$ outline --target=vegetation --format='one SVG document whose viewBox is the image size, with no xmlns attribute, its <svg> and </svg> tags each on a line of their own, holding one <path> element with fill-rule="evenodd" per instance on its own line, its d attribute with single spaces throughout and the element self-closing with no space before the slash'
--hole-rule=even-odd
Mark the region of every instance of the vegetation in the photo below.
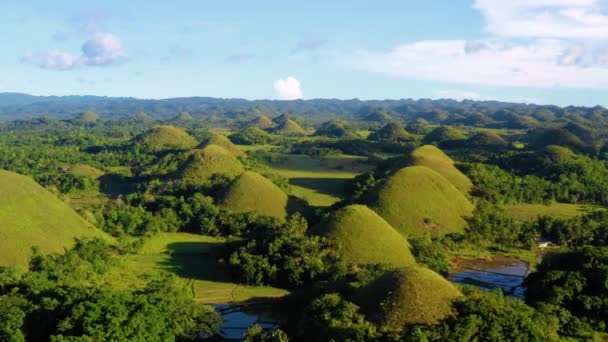
<svg viewBox="0 0 608 342">
<path fill-rule="evenodd" d="M 463 295 L 459 290 L 440 275 L 428 269 L 416 266 L 412 266 L 388 272 L 367 286 L 361 289 L 358 295 L 358 302 L 369 319 L 386 327 L 399 327 L 412 324 L 434 324 L 451 314 L 451 302 Z"/>
<path fill-rule="evenodd" d="M 270 216 L 283 218 L 287 217 L 288 196 L 278 187 L 269 180 L 256 173 L 248 171 L 243 173 L 238 177 L 221 193 L 217 202 L 221 208 L 234 212 L 258 212 Z"/>
<path fill-rule="evenodd" d="M 396 143 L 405 142 L 411 140 L 410 134 L 402 127 L 396 123 L 392 122 L 387 124 L 379 130 L 374 132 L 368 136 L 368 140 L 377 141 Z"/>
<path fill-rule="evenodd" d="M 59 253 L 73 246 L 76 238 L 95 237 L 109 239 L 105 234 L 94 227 L 77 214 L 67 205 L 29 178 L 8 171 L 0 170 L 0 221 L 2 225 L 0 232 L 0 265 L 25 267 L 29 262 L 33 247 L 39 247 L 43 253 Z"/>
<path fill-rule="evenodd" d="M 465 196 L 451 183 L 445 178 L 429 168 L 420 166 L 414 166 L 401 169 L 371 191 L 366 202 L 381 216 L 401 233 L 405 236 L 418 236 L 426 234 L 441 235 L 453 232 L 463 231 L 467 224 L 465 218 L 472 214 L 473 206 Z"/>
<path fill-rule="evenodd" d="M 296 122 L 290 119 L 287 119 L 280 123 L 277 127 L 273 129 L 273 132 L 277 134 L 290 135 L 303 135 L 306 133 L 304 129 Z"/>
<path fill-rule="evenodd" d="M 423 138 L 422 142 L 425 144 L 429 144 L 440 145 L 447 142 L 457 141 L 466 139 L 466 135 L 456 128 L 449 126 L 440 126 L 435 129 L 429 133 Z"/>
<path fill-rule="evenodd" d="M 230 178 L 234 178 L 241 174 L 245 171 L 243 166 L 233 154 L 221 147 L 216 145 L 209 145 L 204 148 L 191 151 L 188 158 L 182 167 L 179 173 L 179 178 L 186 183 L 191 184 L 203 184 L 209 182 L 214 176 L 222 176 Z"/>
<path fill-rule="evenodd" d="M 231 142 L 228 138 L 223 135 L 219 134 L 215 134 L 200 144 L 197 148 L 199 149 L 203 149 L 209 145 L 213 145 L 221 147 L 227 151 L 233 154 L 235 157 L 242 158 L 246 157 L 246 154 L 240 149 Z"/>
<path fill-rule="evenodd" d="M 182 129 L 173 126 L 163 125 L 159 125 L 140 135 L 134 139 L 134 145 L 146 151 L 155 152 L 166 150 L 186 150 L 192 148 L 196 145 L 196 141 Z"/>
<path fill-rule="evenodd" d="M 327 237 L 337 248 L 337 253 L 341 260 L 347 263 L 356 265 L 375 264 L 388 264 L 399 267 L 412 265 L 416 262 L 410 251 L 409 243 L 383 219 L 367 207 L 360 205 L 352 205 L 337 210 L 321 223 L 315 230 L 323 236 Z"/>
<path fill-rule="evenodd" d="M 412 160 L 411 164 L 415 166 L 423 166 L 429 168 L 438 173 L 447 179 L 459 190 L 463 193 L 468 194 L 472 189 L 472 182 L 460 170 L 456 168 L 454 161 L 439 149 L 437 147 L 430 145 L 425 145 L 413 151 L 410 156 Z"/>
</svg>

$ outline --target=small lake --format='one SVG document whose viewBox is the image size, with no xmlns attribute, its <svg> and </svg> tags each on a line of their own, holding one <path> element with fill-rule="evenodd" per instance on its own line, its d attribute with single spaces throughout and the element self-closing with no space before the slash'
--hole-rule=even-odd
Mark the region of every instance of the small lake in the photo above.
<svg viewBox="0 0 608 342">
<path fill-rule="evenodd" d="M 264 308 L 260 308 L 259 306 L 249 307 L 241 305 L 223 304 L 214 306 L 215 310 L 219 312 L 223 321 L 220 327 L 219 335 L 228 340 L 241 340 L 250 327 L 257 324 L 266 330 L 272 330 L 278 328 L 279 324 L 279 321 L 271 316 L 270 313 L 265 313 Z"/>
<path fill-rule="evenodd" d="M 449 278 L 452 282 L 465 285 L 470 285 L 485 289 L 501 288 L 506 295 L 518 298 L 523 299 L 525 294 L 525 288 L 523 284 L 525 278 L 529 272 L 529 263 L 513 257 L 496 256 L 490 259 L 458 259 L 453 262 L 454 265 L 449 269 Z"/>
</svg>

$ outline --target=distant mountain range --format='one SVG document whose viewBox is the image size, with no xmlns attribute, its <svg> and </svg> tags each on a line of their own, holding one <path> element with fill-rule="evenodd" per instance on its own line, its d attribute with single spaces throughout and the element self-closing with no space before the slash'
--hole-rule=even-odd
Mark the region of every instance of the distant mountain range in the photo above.
<svg viewBox="0 0 608 342">
<path fill-rule="evenodd" d="M 4 121 L 40 117 L 63 119 L 71 119 L 86 111 L 95 111 L 103 118 L 111 118 L 130 117 L 142 111 L 158 119 L 169 119 L 181 112 L 188 112 L 195 116 L 221 116 L 229 118 L 250 117 L 256 115 L 276 116 L 283 113 L 310 118 L 326 119 L 331 118 L 361 118 L 380 110 L 393 117 L 406 119 L 421 118 L 466 117 L 478 120 L 480 116 L 494 117 L 507 115 L 528 116 L 548 115 L 556 118 L 576 116 L 587 121 L 599 116 L 603 118 L 608 116 L 608 110 L 602 107 L 572 107 L 546 106 L 489 101 L 478 101 L 432 100 L 428 99 L 372 100 L 363 101 L 356 99 L 345 100 L 329 99 L 319 99 L 288 101 L 228 99 L 205 97 L 174 98 L 157 100 L 123 97 L 79 96 L 36 96 L 18 93 L 0 93 L 0 120 Z"/>
</svg>

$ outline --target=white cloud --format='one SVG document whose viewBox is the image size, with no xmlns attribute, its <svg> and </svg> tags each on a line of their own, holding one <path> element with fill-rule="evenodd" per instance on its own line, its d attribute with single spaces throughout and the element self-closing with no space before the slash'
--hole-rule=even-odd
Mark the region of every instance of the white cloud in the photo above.
<svg viewBox="0 0 608 342">
<path fill-rule="evenodd" d="M 547 88 L 554 87 L 608 88 L 608 69 L 605 65 L 596 63 L 581 63 L 583 54 L 577 44 L 560 40 L 548 39 L 539 39 L 524 43 L 511 43 L 491 41 L 469 42 L 464 40 L 424 41 L 402 45 L 387 53 L 365 52 L 355 53 L 354 65 L 362 69 L 401 77 L 464 84 L 475 84 L 499 86 L 513 86 Z M 591 51 L 591 60 L 607 60 L 605 51 Z"/>
<path fill-rule="evenodd" d="M 25 63 L 30 63 L 36 65 L 41 68 L 47 69 L 60 70 L 67 70 L 72 68 L 76 66 L 79 62 L 80 56 L 55 50 L 43 54 L 37 55 L 33 55 L 29 53 L 25 55 L 20 60 Z"/>
<path fill-rule="evenodd" d="M 126 54 L 123 48 L 121 39 L 115 35 L 110 33 L 96 33 L 88 40 L 83 44 L 81 49 L 83 62 L 88 65 L 99 65 L 97 66 L 112 64 L 126 58 Z"/>
<path fill-rule="evenodd" d="M 608 35 L 608 18 L 600 1 L 596 0 L 474 0 L 473 8 L 479 11 L 486 21 L 486 31 L 497 36 L 512 37 L 574 38 L 594 38 L 605 39 Z"/>
<path fill-rule="evenodd" d="M 68 70 L 80 65 L 99 66 L 103 66 L 113 64 L 123 60 L 128 56 L 124 50 L 121 39 L 115 35 L 110 33 L 96 33 L 83 43 L 80 55 L 56 50 L 35 55 L 30 53 L 25 54 L 21 59 L 22 62 L 33 64 L 41 68 L 57 70 Z"/>
<path fill-rule="evenodd" d="M 276 97 L 282 100 L 295 100 L 303 98 L 303 93 L 301 87 L 300 81 L 293 77 L 290 76 L 285 79 L 279 79 L 274 82 L 274 88 Z"/>
<path fill-rule="evenodd" d="M 460 101 L 465 100 L 481 100 L 482 96 L 475 92 L 462 90 L 438 90 L 433 92 L 434 98 L 447 99 L 452 99 Z"/>
</svg>

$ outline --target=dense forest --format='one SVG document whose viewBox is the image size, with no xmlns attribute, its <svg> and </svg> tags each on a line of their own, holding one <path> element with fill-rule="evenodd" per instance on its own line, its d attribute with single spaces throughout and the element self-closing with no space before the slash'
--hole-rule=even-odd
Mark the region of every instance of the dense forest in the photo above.
<svg viewBox="0 0 608 342">
<path fill-rule="evenodd" d="M 608 334 L 608 141 L 606 109 L 445 100 L 360 101 L 356 100 L 256 101 L 191 98 L 160 100 L 88 97 L 37 97 L 19 94 L 0 94 L 0 162 L 0 341 L 171 341 L 241 339 L 248 341 L 530 341 L 603 340 Z M 482 277 L 505 270 L 468 274 L 461 266 L 468 261 L 483 265 L 501 257 L 526 265 L 518 285 L 507 287 Z M 242 333 L 231 335 L 231 310 L 258 318 L 242 324 Z"/>
</svg>

